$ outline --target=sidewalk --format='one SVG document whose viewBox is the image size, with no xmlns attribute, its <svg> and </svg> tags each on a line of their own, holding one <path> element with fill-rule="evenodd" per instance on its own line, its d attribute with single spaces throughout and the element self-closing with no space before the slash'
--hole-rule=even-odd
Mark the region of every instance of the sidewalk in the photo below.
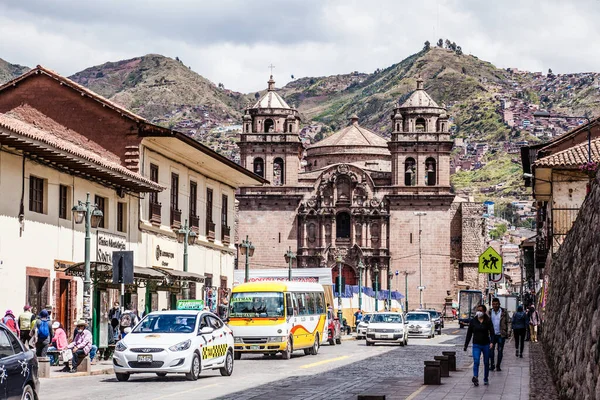
<svg viewBox="0 0 600 400">
<path fill-rule="evenodd" d="M 525 343 L 523 358 L 516 358 L 515 353 L 514 341 L 512 339 L 505 344 L 501 372 L 490 371 L 489 380 L 489 386 L 483 385 L 483 356 L 481 362 L 479 376 L 480 386 L 474 387 L 471 381 L 473 375 L 471 349 L 466 350 L 469 355 L 468 364 L 461 367 L 455 372 L 450 372 L 450 378 L 442 378 L 442 386 L 428 386 L 424 385 L 408 397 L 409 400 L 435 399 L 456 400 L 460 399 L 511 400 L 529 400 L 530 386 L 530 372 L 529 367 L 530 363 L 529 350 L 530 342 Z M 457 347 L 457 352 L 462 350 Z"/>
<path fill-rule="evenodd" d="M 63 372 L 59 372 L 64 366 L 58 366 L 50 367 L 50 373 L 49 378 L 44 378 L 47 379 L 64 378 L 71 377 L 75 377 L 95 375 L 112 374 L 113 370 L 112 357 L 111 359 L 98 361 L 94 364 L 91 365 L 91 373 L 81 372 L 73 373 Z"/>
</svg>

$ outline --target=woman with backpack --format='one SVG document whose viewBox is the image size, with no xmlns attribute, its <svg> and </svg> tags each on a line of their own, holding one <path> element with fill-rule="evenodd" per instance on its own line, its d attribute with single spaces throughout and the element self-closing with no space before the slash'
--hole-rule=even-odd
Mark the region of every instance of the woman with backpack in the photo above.
<svg viewBox="0 0 600 400">
<path fill-rule="evenodd" d="M 11 331 L 17 335 L 17 337 L 20 337 L 20 334 L 19 327 L 14 314 L 11 310 L 7 310 L 4 317 L 3 317 L 2 321 Z"/>
<path fill-rule="evenodd" d="M 47 310 L 43 309 L 39 314 L 39 318 L 36 322 L 35 326 L 36 348 L 36 355 L 39 357 L 46 357 L 48 348 L 53 338 L 53 331 L 51 325 L 50 326 L 49 314 Z"/>
<path fill-rule="evenodd" d="M 516 356 L 522 358 L 523 356 L 524 343 L 527 329 L 527 314 L 523 310 L 523 306 L 519 305 L 517 311 L 513 315 L 511 325 L 513 330 L 515 342 L 516 352 Z"/>
</svg>

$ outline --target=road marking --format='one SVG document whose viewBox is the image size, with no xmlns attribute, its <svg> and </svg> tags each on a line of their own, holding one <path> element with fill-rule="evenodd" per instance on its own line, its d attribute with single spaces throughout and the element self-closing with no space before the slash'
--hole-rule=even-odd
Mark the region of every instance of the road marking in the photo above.
<svg viewBox="0 0 600 400">
<path fill-rule="evenodd" d="M 213 384 L 207 385 L 184 391 L 174 393 L 154 398 L 154 400 L 158 400 L 182 395 L 183 394 L 192 392 L 211 387 L 217 386 L 220 384 L 217 383 Z"/>
<path fill-rule="evenodd" d="M 345 356 L 338 357 L 336 358 L 328 359 L 321 361 L 309 364 L 303 365 L 299 368 L 310 368 L 328 363 L 337 361 L 345 359 L 351 357 L 347 355 Z"/>
<path fill-rule="evenodd" d="M 451 333 L 454 334 L 455 334 L 459 332 L 461 330 L 456 330 Z"/>
<path fill-rule="evenodd" d="M 422 386 L 406 398 L 406 400 L 410 400 L 414 399 L 417 395 L 421 393 L 426 387 L 424 384 L 423 386 Z"/>
</svg>

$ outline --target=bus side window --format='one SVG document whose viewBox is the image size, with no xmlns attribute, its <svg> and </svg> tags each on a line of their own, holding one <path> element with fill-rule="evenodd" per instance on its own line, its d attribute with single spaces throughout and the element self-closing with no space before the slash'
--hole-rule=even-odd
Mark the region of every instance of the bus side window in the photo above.
<svg viewBox="0 0 600 400">
<path fill-rule="evenodd" d="M 324 297 L 323 293 L 316 293 L 317 312 L 319 314 L 323 314 L 325 310 L 324 309 Z"/>
<path fill-rule="evenodd" d="M 290 293 L 286 293 L 286 300 L 287 316 L 297 315 L 296 314 L 294 309 L 294 305 L 292 299 L 292 294 Z"/>
</svg>

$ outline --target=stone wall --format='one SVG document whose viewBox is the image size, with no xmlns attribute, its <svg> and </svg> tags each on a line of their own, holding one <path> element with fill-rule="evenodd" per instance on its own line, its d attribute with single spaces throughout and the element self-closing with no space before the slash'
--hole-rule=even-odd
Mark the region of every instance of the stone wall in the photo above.
<svg viewBox="0 0 600 400">
<path fill-rule="evenodd" d="M 543 340 L 557 383 L 558 392 L 562 398 L 577 399 L 600 399 L 600 340 L 600 264 L 597 259 L 600 252 L 600 187 L 596 181 L 583 205 L 578 218 L 553 261 L 550 270 L 546 272 L 549 277 L 543 334 Z"/>
</svg>

